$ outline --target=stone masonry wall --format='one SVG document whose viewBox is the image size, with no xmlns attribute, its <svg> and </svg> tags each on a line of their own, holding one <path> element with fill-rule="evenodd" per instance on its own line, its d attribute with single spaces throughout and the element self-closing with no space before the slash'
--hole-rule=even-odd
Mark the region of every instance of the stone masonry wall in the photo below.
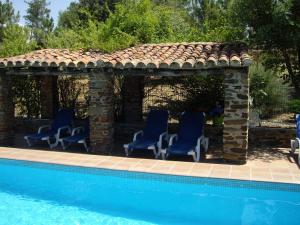
<svg viewBox="0 0 300 225">
<path fill-rule="evenodd" d="M 41 82 L 41 117 L 46 119 L 53 118 L 54 115 L 56 110 L 56 104 L 58 104 L 57 99 L 56 101 L 57 96 L 56 95 L 57 89 L 57 85 L 55 85 L 55 82 L 57 82 L 57 77 L 55 76 L 40 76 Z"/>
<path fill-rule="evenodd" d="M 225 72 L 224 86 L 225 90 L 224 127 L 223 134 L 223 156 L 225 160 L 231 162 L 235 163 L 242 164 L 246 163 L 246 159 L 248 146 L 248 129 L 249 107 L 249 84 L 248 69 L 227 69 Z"/>
<path fill-rule="evenodd" d="M 294 128 L 280 128 L 260 127 L 256 127 L 254 128 L 250 128 L 249 131 L 249 145 L 252 147 L 275 147 L 290 148 L 290 141 L 291 139 L 295 139 L 296 135 L 296 129 Z"/>
<path fill-rule="evenodd" d="M 142 121 L 143 106 L 144 88 L 144 77 L 140 76 L 132 76 L 130 75 L 125 77 L 124 83 L 123 100 L 123 114 L 124 122 L 127 123 L 134 123 Z"/>
<path fill-rule="evenodd" d="M 101 71 L 90 73 L 89 91 L 90 99 L 89 111 L 90 127 L 90 141 L 92 152 L 97 153 L 107 154 L 111 152 L 113 144 L 113 138 L 114 110 L 114 85 L 112 75 Z"/>
<path fill-rule="evenodd" d="M 14 108 L 11 89 L 11 77 L 7 76 L 3 73 L 0 72 L 0 144 L 3 145 L 8 145 L 12 143 L 13 139 L 13 129 L 12 129 L 14 121 Z"/>
</svg>

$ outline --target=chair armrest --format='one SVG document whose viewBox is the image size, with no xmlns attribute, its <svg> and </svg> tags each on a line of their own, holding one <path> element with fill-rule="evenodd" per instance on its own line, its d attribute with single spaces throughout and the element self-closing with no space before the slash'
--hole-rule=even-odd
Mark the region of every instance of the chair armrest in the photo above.
<svg viewBox="0 0 300 225">
<path fill-rule="evenodd" d="M 60 138 L 61 133 L 63 130 L 67 130 L 69 134 L 70 133 L 71 135 L 71 127 L 69 126 L 62 126 L 64 127 L 60 127 L 57 132 L 57 138 Z"/>
<path fill-rule="evenodd" d="M 159 137 L 158 148 L 161 149 L 162 149 L 163 139 L 167 137 L 168 133 L 166 132 L 162 133 Z"/>
<path fill-rule="evenodd" d="M 38 128 L 38 132 L 39 134 L 44 130 L 42 129 L 48 128 L 48 129 L 52 126 L 48 125 L 43 125 L 45 126 L 41 126 Z"/>
<path fill-rule="evenodd" d="M 178 136 L 177 134 L 173 134 L 170 136 L 169 145 L 169 146 L 173 145 L 176 139 L 177 142 Z"/>
<path fill-rule="evenodd" d="M 134 134 L 133 141 L 136 141 L 140 135 L 143 136 L 143 131 L 141 130 L 139 131 Z"/>
<path fill-rule="evenodd" d="M 74 136 L 76 134 L 80 134 L 78 133 L 84 132 L 84 127 L 82 126 L 78 127 L 77 127 L 72 130 L 71 136 Z"/>
</svg>

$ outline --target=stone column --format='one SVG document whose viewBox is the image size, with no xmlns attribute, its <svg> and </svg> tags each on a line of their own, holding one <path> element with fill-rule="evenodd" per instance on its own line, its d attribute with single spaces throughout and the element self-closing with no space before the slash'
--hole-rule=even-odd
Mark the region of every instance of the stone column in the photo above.
<svg viewBox="0 0 300 225">
<path fill-rule="evenodd" d="M 248 69 L 244 68 L 236 68 L 234 69 L 226 69 L 225 74 L 224 84 L 225 92 L 225 103 L 224 120 L 223 143 L 223 156 L 225 160 L 233 163 L 242 164 L 246 163 L 248 144 L 248 128 L 249 106 L 249 82 Z"/>
<path fill-rule="evenodd" d="M 52 119 L 58 109 L 58 99 L 57 80 L 57 76 L 40 76 L 41 82 L 41 117 L 47 119 Z"/>
<path fill-rule="evenodd" d="M 142 121 L 143 106 L 144 90 L 144 77 L 142 76 L 133 76 L 130 75 L 126 76 L 124 81 L 123 98 L 123 114 L 124 122 L 127 123 L 137 123 Z"/>
<path fill-rule="evenodd" d="M 113 75 L 103 71 L 95 71 L 90 73 L 89 90 L 89 94 L 90 98 L 89 109 L 90 131 L 90 141 L 92 152 L 97 153 L 108 154 L 111 152 L 113 145 L 113 135 L 114 113 L 114 88 Z"/>
<path fill-rule="evenodd" d="M 0 71 L 0 144 L 3 145 L 8 145 L 12 144 L 13 140 L 13 136 L 14 110 L 14 106 L 12 93 L 11 88 L 12 83 L 11 81 L 11 77 L 10 77 L 3 72 Z"/>
</svg>

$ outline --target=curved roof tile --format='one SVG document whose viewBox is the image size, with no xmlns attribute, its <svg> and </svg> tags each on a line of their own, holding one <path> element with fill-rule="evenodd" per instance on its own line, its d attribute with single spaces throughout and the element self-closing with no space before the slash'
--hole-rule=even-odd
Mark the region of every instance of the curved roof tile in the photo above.
<svg viewBox="0 0 300 225">
<path fill-rule="evenodd" d="M 9 67 L 68 67 L 85 68 L 104 67 L 121 69 L 126 68 L 157 68 L 172 69 L 176 70 L 181 69 L 201 69 L 217 67 L 247 67 L 253 62 L 248 53 L 245 45 L 241 44 L 216 43 L 210 42 L 195 42 L 193 43 L 176 43 L 154 44 L 146 44 L 137 46 L 114 52 L 110 54 L 106 54 L 93 50 L 85 51 L 83 50 L 73 51 L 66 49 L 47 49 L 39 50 L 23 55 L 0 59 L 0 68 Z"/>
</svg>

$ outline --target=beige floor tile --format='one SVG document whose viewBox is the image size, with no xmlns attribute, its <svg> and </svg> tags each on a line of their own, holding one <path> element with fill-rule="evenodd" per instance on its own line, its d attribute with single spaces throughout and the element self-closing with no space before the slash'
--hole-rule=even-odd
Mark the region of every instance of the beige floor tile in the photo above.
<svg viewBox="0 0 300 225">
<path fill-rule="evenodd" d="M 209 176 L 211 177 L 224 178 L 229 178 L 230 176 L 230 171 L 229 167 L 228 169 L 215 169 L 214 166 Z"/>
<path fill-rule="evenodd" d="M 292 175 L 290 175 L 279 173 L 273 173 L 271 174 L 274 181 L 279 182 L 289 182 L 287 183 L 293 182 L 294 179 Z"/>
<path fill-rule="evenodd" d="M 206 170 L 198 170 L 198 169 L 196 170 L 192 169 L 189 173 L 188 175 L 191 176 L 207 177 L 209 177 L 211 173 L 211 170 L 210 169 Z"/>
<path fill-rule="evenodd" d="M 170 171 L 172 168 L 172 166 L 168 165 L 154 165 L 153 167 L 149 168 L 148 172 L 149 171 L 150 172 L 154 172 L 159 173 L 161 171 L 163 173 L 170 173 Z"/>
<path fill-rule="evenodd" d="M 231 171 L 230 176 L 231 179 L 237 179 L 250 180 L 251 175 L 250 174 L 250 170 L 242 171 L 238 171 L 234 170 L 236 171 Z"/>
<path fill-rule="evenodd" d="M 251 174 L 251 178 L 250 178 L 251 180 L 264 181 L 262 180 L 269 181 L 273 181 L 273 177 L 272 177 L 270 172 L 253 172 L 252 170 Z"/>
<path fill-rule="evenodd" d="M 270 168 L 271 173 L 277 173 L 290 174 L 290 169 L 288 168 L 282 168 L 278 167 L 280 168 Z"/>
<path fill-rule="evenodd" d="M 219 164 L 213 164 L 213 169 L 222 170 L 230 170 L 232 166 L 233 165 Z"/>
</svg>

